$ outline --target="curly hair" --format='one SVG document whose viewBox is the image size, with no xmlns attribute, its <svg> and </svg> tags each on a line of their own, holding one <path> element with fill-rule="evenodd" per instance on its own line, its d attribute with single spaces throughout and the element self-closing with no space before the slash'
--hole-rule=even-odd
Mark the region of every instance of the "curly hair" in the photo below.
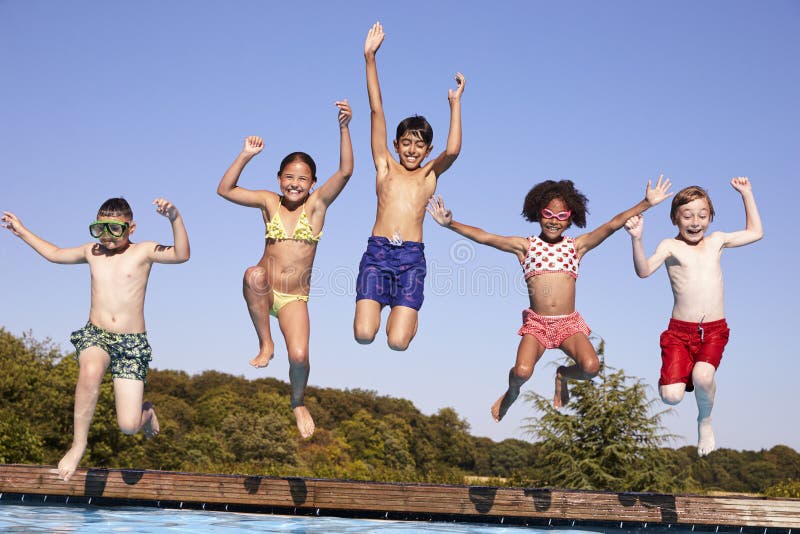
<svg viewBox="0 0 800 534">
<path fill-rule="evenodd" d="M 525 197 L 522 214 L 529 222 L 539 222 L 541 218 L 541 212 L 554 198 L 559 198 L 565 202 L 571 211 L 571 222 L 582 229 L 586 224 L 586 216 L 589 212 L 587 206 L 588 198 L 575 188 L 572 180 L 563 180 L 559 181 L 547 180 L 534 186 Z"/>
</svg>

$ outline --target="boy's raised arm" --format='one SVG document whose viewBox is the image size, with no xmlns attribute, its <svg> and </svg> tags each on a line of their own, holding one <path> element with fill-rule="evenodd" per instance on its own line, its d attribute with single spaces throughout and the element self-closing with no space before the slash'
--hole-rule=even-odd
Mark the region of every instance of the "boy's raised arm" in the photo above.
<svg viewBox="0 0 800 534">
<path fill-rule="evenodd" d="M 323 184 L 317 190 L 316 195 L 319 195 L 320 200 L 327 206 L 331 204 L 345 187 L 353 173 L 354 165 L 354 161 L 352 145 L 349 129 L 349 123 L 352 117 L 352 111 L 347 99 L 334 103 L 339 108 L 338 119 L 340 131 L 340 162 L 339 167 L 335 173 Z"/>
<path fill-rule="evenodd" d="M 442 197 L 432 196 L 426 210 L 438 224 L 451 230 L 477 243 L 484 244 L 505 252 L 516 253 L 520 259 L 527 253 L 528 244 L 528 240 L 520 237 L 506 236 L 502 236 L 488 232 L 480 228 L 471 226 L 457 222 L 452 217 L 452 211 L 445 208 Z"/>
<path fill-rule="evenodd" d="M 54 263 L 65 264 L 71 264 L 86 263 L 86 245 L 68 248 L 61 248 L 41 238 L 26 228 L 18 218 L 13 213 L 4 211 L 0 219 L 3 227 L 7 229 L 20 238 L 44 258 Z"/>
<path fill-rule="evenodd" d="M 451 166 L 458 156 L 460 152 L 462 140 L 461 101 L 461 96 L 464 90 L 466 81 L 464 76 L 459 71 L 455 77 L 457 85 L 456 90 L 448 89 L 448 99 L 450 107 L 450 123 L 448 135 L 447 144 L 444 151 L 436 157 L 433 163 L 433 170 L 437 177 L 446 171 Z"/>
<path fill-rule="evenodd" d="M 246 206 L 259 208 L 264 207 L 264 201 L 263 192 L 250 190 L 238 186 L 237 183 L 244 168 L 249 161 L 262 150 L 264 146 L 264 142 L 262 138 L 258 136 L 249 136 L 245 139 L 243 149 L 225 173 L 222 178 L 218 186 L 217 193 L 224 198 L 234 203 Z"/>
<path fill-rule="evenodd" d="M 381 24 L 377 21 L 369 31 L 365 41 L 364 51 L 366 68 L 367 87 L 371 113 L 371 145 L 373 157 L 376 167 L 386 164 L 386 158 L 390 157 L 387 142 L 386 124 L 376 64 L 376 54 L 385 36 Z"/>
<path fill-rule="evenodd" d="M 163 198 L 156 198 L 153 202 L 158 213 L 165 216 L 170 220 L 173 232 L 174 243 L 172 246 L 158 245 L 150 253 L 150 259 L 155 262 L 169 264 L 182 263 L 188 260 L 190 256 L 190 249 L 188 235 L 184 225 L 182 217 L 177 208 L 169 201 Z"/>
<path fill-rule="evenodd" d="M 643 215 L 639 214 L 627 220 L 624 226 L 631 237 L 632 243 L 633 261 L 636 274 L 641 278 L 646 278 L 656 271 L 666 259 L 669 254 L 667 246 L 664 241 L 658 246 L 654 255 L 649 259 L 647 259 L 644 251 L 642 238 L 643 232 Z"/>
<path fill-rule="evenodd" d="M 737 232 L 726 233 L 724 246 L 729 248 L 742 246 L 760 240 L 763 236 L 763 229 L 760 216 L 757 208 L 751 185 L 748 178 L 744 177 L 738 177 L 731 180 L 731 186 L 741 194 L 744 204 L 746 220 L 745 229 Z"/>
</svg>

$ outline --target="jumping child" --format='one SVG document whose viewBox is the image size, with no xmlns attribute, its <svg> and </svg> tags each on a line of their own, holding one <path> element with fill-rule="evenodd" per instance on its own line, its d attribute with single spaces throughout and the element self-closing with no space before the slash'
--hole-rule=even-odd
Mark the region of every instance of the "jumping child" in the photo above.
<svg viewBox="0 0 800 534">
<path fill-rule="evenodd" d="M 153 263 L 183 263 L 190 258 L 189 242 L 182 218 L 176 207 L 166 199 L 158 198 L 153 201 L 158 213 L 170 219 L 174 241 L 174 246 L 165 246 L 149 241 L 133 243 L 130 238 L 135 229 L 132 210 L 124 198 L 111 198 L 100 206 L 96 220 L 89 225 L 90 234 L 99 241 L 72 248 L 60 248 L 29 231 L 13 213 L 3 211 L 2 224 L 47 260 L 59 264 L 89 263 L 91 282 L 91 301 L 88 321 L 85 327 L 71 334 L 70 339 L 76 349 L 79 371 L 75 394 L 73 443 L 58 465 L 59 477 L 66 481 L 72 477 L 86 449 L 90 424 L 95 410 L 103 377 L 110 364 L 112 374 L 118 425 L 124 434 L 134 434 L 142 430 L 148 438 L 159 433 L 159 423 L 151 403 L 143 401 L 144 383 L 152 356 L 152 350 L 147 340 L 143 309 L 148 278 Z"/>
<path fill-rule="evenodd" d="M 569 402 L 567 379 L 591 379 L 599 372 L 600 364 L 596 352 L 589 339 L 590 329 L 575 308 L 576 284 L 579 264 L 584 255 L 620 229 L 629 218 L 661 202 L 669 196 L 670 181 L 661 176 L 654 188 L 648 180 L 645 198 L 633 207 L 617 215 L 608 222 L 591 231 L 573 239 L 562 234 L 573 224 L 581 228 L 586 226 L 587 198 L 575 188 L 572 180 L 544 181 L 533 187 L 526 196 L 522 214 L 528 221 L 540 223 L 540 235 L 527 237 L 501 236 L 455 221 L 440 197 L 432 198 L 427 209 L 438 223 L 473 241 L 515 254 L 522 267 L 528 290 L 530 307 L 522 311 L 523 323 L 518 333 L 522 338 L 518 347 L 515 366 L 509 371 L 507 391 L 491 406 L 491 414 L 498 423 L 519 395 L 521 386 L 532 376 L 534 367 L 546 349 L 561 348 L 575 363 L 569 366 L 559 366 L 556 373 L 553 405 L 559 409 Z"/>
<path fill-rule="evenodd" d="M 457 89 L 447 91 L 450 108 L 450 127 L 445 150 L 434 159 L 423 165 L 423 160 L 431 154 L 433 133 L 430 124 L 421 116 L 408 117 L 398 125 L 393 145 L 400 162 L 395 160 L 388 148 L 386 126 L 375 56 L 384 38 L 382 26 L 376 22 L 368 32 L 364 49 L 368 93 L 371 111 L 371 146 L 376 172 L 376 192 L 378 199 L 376 218 L 366 250 L 360 263 L 356 292 L 356 308 L 354 322 L 354 337 L 358 343 L 368 344 L 373 341 L 380 326 L 381 310 L 388 305 L 391 309 L 387 322 L 387 341 L 391 350 L 406 350 L 417 331 L 418 312 L 422 305 L 426 265 L 422 240 L 422 229 L 427 201 L 435 191 L 437 180 L 455 161 L 461 149 L 461 98 L 466 80 L 460 72 L 456 74 Z"/>
<path fill-rule="evenodd" d="M 291 406 L 302 438 L 309 438 L 315 430 L 314 422 L 303 402 L 310 370 L 309 357 L 310 324 L 307 305 L 313 264 L 318 243 L 321 237 L 326 211 L 346 185 L 353 172 L 353 155 L 349 128 L 352 112 L 347 100 L 336 102 L 340 134 L 340 160 L 338 170 L 316 190 L 311 191 L 317 180 L 315 161 L 305 152 L 293 152 L 282 160 L 277 175 L 280 195 L 271 191 L 246 189 L 236 184 L 246 164 L 264 148 L 264 140 L 256 135 L 247 137 L 241 152 L 222 178 L 217 193 L 233 203 L 260 209 L 266 226 L 264 253 L 257 265 L 248 268 L 244 275 L 243 292 L 259 341 L 259 352 L 249 363 L 255 367 L 266 367 L 275 354 L 270 325 L 270 315 L 275 316 L 285 339 L 290 366 Z"/>
<path fill-rule="evenodd" d="M 741 194 L 744 204 L 746 222 L 744 230 L 729 233 L 714 232 L 706 237 L 706 232 L 715 215 L 711 200 L 706 191 L 699 186 L 690 186 L 677 193 L 672 202 L 670 216 L 672 223 L 678 227 L 678 236 L 661 241 L 652 257 L 646 258 L 642 242 L 643 218 L 640 214 L 627 221 L 625 226 L 632 239 L 634 268 L 638 276 L 645 279 L 664 264 L 672 287 L 674 303 L 668 329 L 661 334 L 660 340 L 662 363 L 659 385 L 660 396 L 665 404 L 676 405 L 681 401 L 685 392 L 694 390 L 698 411 L 698 455 L 703 456 L 715 449 L 715 442 L 711 416 L 716 388 L 714 377 L 730 334 L 724 315 L 723 277 L 720 262 L 722 249 L 743 246 L 763 238 L 763 230 L 749 178 L 738 177 L 731 180 L 731 186 Z"/>
</svg>

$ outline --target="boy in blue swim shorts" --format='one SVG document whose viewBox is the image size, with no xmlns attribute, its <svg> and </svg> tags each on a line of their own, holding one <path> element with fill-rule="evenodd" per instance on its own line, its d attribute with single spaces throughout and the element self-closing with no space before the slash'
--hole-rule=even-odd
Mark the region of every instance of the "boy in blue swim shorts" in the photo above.
<svg viewBox="0 0 800 534">
<path fill-rule="evenodd" d="M 450 127 L 445 150 L 435 158 L 422 165 L 432 151 L 433 132 L 429 123 L 421 116 L 408 117 L 398 125 L 393 147 L 400 161 L 395 160 L 387 144 L 386 124 L 377 72 L 376 54 L 384 39 L 383 27 L 377 22 L 369 31 L 365 43 L 366 78 L 371 111 L 371 144 L 376 173 L 376 190 L 378 205 L 375 223 L 359 268 L 354 325 L 354 337 L 358 343 L 368 344 L 373 341 L 380 326 L 382 308 L 388 305 L 391 309 L 386 326 L 388 347 L 401 351 L 407 349 L 417 330 L 419 310 L 423 301 L 423 291 L 426 268 L 422 238 L 422 228 L 427 202 L 435 191 L 438 177 L 450 167 L 459 154 L 461 146 L 461 98 L 466 80 L 460 72 L 456 74 L 457 87 L 448 91 L 450 110 Z"/>
<path fill-rule="evenodd" d="M 166 199 L 158 198 L 153 201 L 158 213 L 170 219 L 175 245 L 166 246 L 150 241 L 133 243 L 130 239 L 136 227 L 128 201 L 121 198 L 111 198 L 101 206 L 94 221 L 89 224 L 89 233 L 98 241 L 71 248 L 60 248 L 46 241 L 27 229 L 13 213 L 3 212 L 2 224 L 46 259 L 54 263 L 67 264 L 88 263 L 91 277 L 91 302 L 88 322 L 85 327 L 72 333 L 70 339 L 76 348 L 79 372 L 75 393 L 73 443 L 58 465 L 59 477 L 66 481 L 72 477 L 87 447 L 89 427 L 98 401 L 101 384 L 107 368 L 111 367 L 118 424 L 123 433 L 132 435 L 142 430 L 149 438 L 159 433 L 159 423 L 151 403 L 143 401 L 144 382 L 153 353 L 146 337 L 143 310 L 148 277 L 153 263 L 181 263 L 187 261 L 190 254 L 188 238 L 181 216 L 176 207 Z"/>
</svg>

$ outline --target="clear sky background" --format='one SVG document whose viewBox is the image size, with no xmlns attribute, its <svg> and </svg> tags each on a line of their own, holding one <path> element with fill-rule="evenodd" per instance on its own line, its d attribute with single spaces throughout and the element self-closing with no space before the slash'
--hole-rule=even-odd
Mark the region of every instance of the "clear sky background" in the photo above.
<svg viewBox="0 0 800 534">
<path fill-rule="evenodd" d="M 153 266 L 145 313 L 157 369 L 214 370 L 244 376 L 289 378 L 283 338 L 276 334 L 277 357 L 265 371 L 248 367 L 258 345 L 241 293 L 242 272 L 262 256 L 264 227 L 258 211 L 231 204 L 215 194 L 217 183 L 248 135 L 263 135 L 267 148 L 245 168 L 241 186 L 274 189 L 279 160 L 290 151 L 303 150 L 315 156 L 321 180 L 333 173 L 339 161 L 335 100 L 348 97 L 355 113 L 351 125 L 356 164 L 352 180 L 328 213 L 316 261 L 311 300 L 311 385 L 363 389 L 409 399 L 427 414 L 449 405 L 470 422 L 472 433 L 497 439 L 524 437 L 519 428 L 530 407 L 517 403 L 499 425 L 492 420 L 488 409 L 505 388 L 519 338 L 516 334 L 527 301 L 520 268 L 513 255 L 469 243 L 427 218 L 424 227 L 429 273 L 418 335 L 406 353 L 389 351 L 383 330 L 371 346 L 357 346 L 352 335 L 355 275 L 374 219 L 376 204 L 362 44 L 372 22 L 381 20 L 387 36 L 377 58 L 389 130 L 408 114 L 424 114 L 434 126 L 434 152 L 444 147 L 448 124 L 447 91 L 457 70 L 465 74 L 462 154 L 440 181 L 438 191 L 459 220 L 504 235 L 529 235 L 539 230 L 519 216 L 526 191 L 543 179 L 571 178 L 590 199 L 589 229 L 642 199 L 647 180 L 664 173 L 680 188 L 697 183 L 708 188 L 718 213 L 711 229 L 734 231 L 745 225 L 741 197 L 727 184 L 732 176 L 750 176 L 763 220 L 766 238 L 753 245 L 723 252 L 727 315 L 733 333 L 719 372 L 715 424 L 719 447 L 760 449 L 783 443 L 800 450 L 797 386 L 800 364 L 795 347 L 798 291 L 796 217 L 800 108 L 800 1 L 547 2 L 397 2 L 139 1 L 135 2 L 0 0 L 0 209 L 15 212 L 32 231 L 63 247 L 90 241 L 86 227 L 105 198 L 123 195 L 133 204 L 138 238 L 172 243 L 169 223 L 149 205 L 157 195 L 171 199 L 184 214 L 193 254 L 187 264 Z M 660 365 L 658 339 L 670 316 L 672 297 L 664 269 L 643 281 L 634 276 L 628 235 L 622 230 L 583 259 L 576 305 L 596 334 L 606 340 L 607 362 L 655 388 Z M 88 267 L 51 265 L 9 232 L 0 233 L 0 324 L 17 336 L 28 330 L 71 351 L 67 336 L 87 320 L 90 294 Z M 696 443 L 695 400 L 689 395 L 664 423 L 681 438 L 672 445 Z M 650 254 L 661 239 L 674 235 L 666 203 L 646 213 L 645 248 Z M 557 351 L 548 351 L 526 388 L 551 396 Z"/>
</svg>

